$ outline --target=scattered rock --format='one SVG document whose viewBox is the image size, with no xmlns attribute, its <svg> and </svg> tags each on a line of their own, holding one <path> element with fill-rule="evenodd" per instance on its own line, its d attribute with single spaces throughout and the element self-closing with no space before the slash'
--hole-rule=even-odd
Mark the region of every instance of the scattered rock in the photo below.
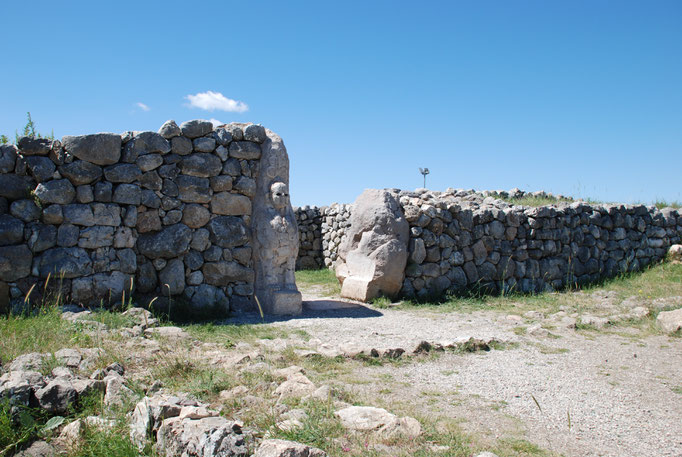
<svg viewBox="0 0 682 457">
<path fill-rule="evenodd" d="M 227 457 L 244 457 L 248 455 L 240 425 L 221 417 L 210 417 L 197 420 L 177 417 L 165 419 L 159 430 L 157 436 L 158 449 L 161 455 L 169 457 L 181 456 L 204 457 L 222 456 Z"/>
<path fill-rule="evenodd" d="M 77 392 L 70 380 L 63 378 L 55 378 L 44 387 L 36 391 L 35 395 L 41 408 L 53 414 L 65 414 L 68 410 L 69 405 L 75 402 L 77 398 Z"/>
<path fill-rule="evenodd" d="M 315 386 L 306 376 L 301 373 L 298 373 L 288 376 L 286 381 L 279 385 L 275 391 L 275 394 L 279 395 L 281 399 L 293 397 L 298 398 L 311 394 L 316 390 Z"/>
<path fill-rule="evenodd" d="M 265 439 L 261 444 L 253 457 L 326 457 L 327 455 L 324 451 L 299 443 L 290 441 L 275 439 Z"/>
<path fill-rule="evenodd" d="M 115 376 L 108 375 L 110 376 L 105 377 L 106 387 L 106 391 L 104 399 L 104 403 L 106 406 L 119 408 L 124 407 L 129 403 L 135 399 L 135 395 L 132 390 L 125 386 L 123 378 L 119 375 Z"/>
<path fill-rule="evenodd" d="M 343 427 L 355 431 L 374 431 L 383 436 L 388 437 L 401 436 L 414 437 L 421 435 L 421 427 L 415 419 L 408 417 L 399 418 L 393 414 L 381 408 L 361 406 L 350 406 L 335 413 L 340 419 Z"/>
<path fill-rule="evenodd" d="M 678 332 L 682 329 L 682 308 L 676 310 L 670 311 L 663 311 L 658 314 L 657 319 L 657 324 L 661 327 L 663 331 L 670 334 Z"/>
</svg>

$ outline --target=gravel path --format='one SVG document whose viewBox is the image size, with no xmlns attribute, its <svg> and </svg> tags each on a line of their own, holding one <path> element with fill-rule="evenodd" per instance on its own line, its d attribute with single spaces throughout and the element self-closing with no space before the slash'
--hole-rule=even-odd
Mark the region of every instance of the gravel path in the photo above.
<svg viewBox="0 0 682 457">
<path fill-rule="evenodd" d="M 460 337 L 495 338 L 519 343 L 515 348 L 479 354 L 460 354 L 446 353 L 436 359 L 396 366 L 364 367 L 360 376 L 390 375 L 394 379 L 392 395 L 402 399 L 414 397 L 416 401 L 424 391 L 438 392 L 443 398 L 436 406 L 424 404 L 422 413 L 437 412 L 448 417 L 463 419 L 465 428 L 480 432 L 482 427 L 495 437 L 504 436 L 514 417 L 526 439 L 542 447 L 570 456 L 682 456 L 682 339 L 654 336 L 641 338 L 622 336 L 612 333 L 581 333 L 559 326 L 552 336 L 516 335 L 513 329 L 523 323 L 495 312 L 441 313 L 425 310 L 406 311 L 366 307 L 305 294 L 307 311 L 300 317 L 280 320 L 277 324 L 291 329 L 303 329 L 321 342 L 336 345 L 348 343 L 377 348 L 400 347 L 410 350 L 423 339 L 430 342 L 451 341 Z M 368 394 L 376 395 L 380 387 L 374 383 L 361 388 Z"/>
</svg>

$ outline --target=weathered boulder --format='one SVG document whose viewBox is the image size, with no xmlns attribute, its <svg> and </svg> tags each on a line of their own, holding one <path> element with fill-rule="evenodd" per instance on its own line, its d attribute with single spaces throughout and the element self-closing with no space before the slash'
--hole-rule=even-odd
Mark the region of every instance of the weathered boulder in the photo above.
<svg viewBox="0 0 682 457">
<path fill-rule="evenodd" d="M 123 378 L 117 375 L 112 376 L 108 376 L 105 378 L 106 386 L 106 392 L 104 398 L 104 403 L 106 406 L 118 408 L 124 407 L 135 399 L 135 395 L 133 391 L 125 385 Z"/>
<path fill-rule="evenodd" d="M 69 406 L 77 400 L 77 392 L 70 380 L 63 378 L 55 378 L 44 387 L 35 391 L 35 396 L 41 408 L 53 414 L 63 414 L 67 412 Z"/>
<path fill-rule="evenodd" d="M 395 296 L 401 289 L 408 255 L 409 225 L 403 214 L 395 194 L 385 190 L 368 189 L 363 192 L 355 202 L 348 230 L 339 248 L 339 262 L 336 268 L 336 275 L 342 285 L 341 296 L 362 301 L 367 301 L 380 295 Z"/>
<path fill-rule="evenodd" d="M 234 216 L 217 216 L 206 225 L 210 235 L 210 241 L 215 245 L 225 248 L 244 245 L 249 239 L 249 232 L 247 227 L 242 218 Z"/>
<path fill-rule="evenodd" d="M 9 200 L 14 200 L 24 198 L 30 198 L 30 196 L 33 186 L 30 180 L 31 179 L 13 174 L 0 174 L 0 196 L 8 199 Z"/>
<path fill-rule="evenodd" d="M 197 119 L 184 122 L 179 126 L 184 136 L 191 139 L 197 138 L 205 135 L 209 133 L 213 130 L 213 125 L 210 121 L 202 120 Z"/>
<path fill-rule="evenodd" d="M 246 457 L 248 453 L 240 427 L 237 423 L 229 421 L 222 417 L 210 417 L 194 420 L 187 418 L 174 417 L 164 420 L 158 431 L 157 440 L 159 453 L 168 457 L 182 456 L 207 457 L 219 456 L 224 457 Z"/>
<path fill-rule="evenodd" d="M 35 155 L 44 156 L 48 154 L 52 148 L 53 141 L 47 138 L 38 138 L 31 136 L 24 136 L 19 139 L 17 145 L 21 151 L 22 155 L 27 156 L 33 156 Z"/>
<path fill-rule="evenodd" d="M 170 139 L 174 137 L 178 136 L 182 133 L 180 129 L 174 120 L 168 120 L 159 128 L 158 133 L 166 139 Z"/>
<path fill-rule="evenodd" d="M 10 206 L 10 214 L 26 223 L 38 220 L 41 214 L 41 210 L 32 200 L 28 199 L 21 199 L 13 202 Z"/>
<path fill-rule="evenodd" d="M 89 275 L 93 273 L 92 262 L 86 251 L 82 248 L 72 247 L 67 248 L 63 247 L 58 247 L 49 249 L 42 254 L 39 260 L 39 273 L 41 278 L 46 278 L 48 274 L 57 275 L 63 275 L 65 279 Z"/>
<path fill-rule="evenodd" d="M 224 215 L 250 215 L 252 211 L 252 207 L 250 199 L 246 196 L 227 192 L 220 192 L 214 194 L 211 200 L 211 212 L 215 214 Z"/>
<path fill-rule="evenodd" d="M 381 408 L 361 406 L 350 406 L 339 411 L 335 414 L 341 419 L 342 426 L 350 430 L 364 432 L 369 431 L 373 431 L 387 438 L 399 436 L 415 437 L 421 435 L 421 427 L 417 420 L 410 417 L 399 418 L 393 414 Z"/>
<path fill-rule="evenodd" d="M 45 386 L 45 381 L 43 377 L 40 373 L 35 371 L 14 370 L 0 376 L 0 401 L 4 400 L 8 400 L 11 405 L 20 405 L 29 406 L 32 392 Z"/>
<path fill-rule="evenodd" d="M 279 395 L 281 399 L 293 397 L 296 398 L 300 398 L 304 396 L 312 394 L 316 390 L 316 386 L 302 373 L 298 373 L 287 377 L 286 381 L 279 385 L 275 391 L 275 394 Z"/>
<path fill-rule="evenodd" d="M 167 227 L 156 233 L 146 233 L 139 236 L 137 242 L 137 246 L 139 251 L 148 258 L 152 259 L 163 258 L 169 259 L 174 258 L 186 252 L 189 248 L 189 244 L 192 238 L 192 230 L 184 224 L 178 223 Z"/>
<path fill-rule="evenodd" d="M 183 174 L 198 177 L 209 177 L 216 176 L 222 171 L 222 161 L 216 156 L 209 153 L 195 153 L 188 156 L 180 162 L 180 169 Z"/>
<path fill-rule="evenodd" d="M 227 286 L 230 282 L 237 281 L 253 282 L 254 271 L 233 261 L 223 261 L 221 262 L 209 262 L 204 264 L 202 268 L 204 279 L 207 284 L 218 286 Z"/>
<path fill-rule="evenodd" d="M 678 263 L 682 262 L 682 245 L 680 244 L 676 244 L 669 247 L 668 252 L 668 259 L 674 263 Z"/>
<path fill-rule="evenodd" d="M 256 124 L 250 124 L 243 129 L 243 136 L 244 140 L 250 141 L 258 143 L 262 143 L 266 141 L 267 137 L 266 130 L 262 125 Z"/>
<path fill-rule="evenodd" d="M 79 159 L 98 165 L 110 165 L 118 162 L 121 155 L 121 136 L 113 133 L 99 133 L 97 134 L 74 136 L 65 136 L 62 140 L 62 144 L 67 151 Z"/>
<path fill-rule="evenodd" d="M 76 192 L 71 182 L 67 179 L 63 179 L 59 180 L 54 180 L 42 183 L 37 186 L 34 192 L 37 198 L 43 203 L 52 203 L 65 205 L 71 203 L 76 196 Z"/>
<path fill-rule="evenodd" d="M 119 163 L 106 167 L 104 170 L 104 176 L 109 182 L 116 183 L 131 183 L 141 177 L 141 169 L 135 164 L 123 163 Z"/>
<path fill-rule="evenodd" d="M 29 172 L 37 182 L 41 182 L 51 178 L 56 170 L 56 167 L 53 161 L 46 157 L 39 156 L 25 157 Z"/>
<path fill-rule="evenodd" d="M 30 274 L 33 257 L 31 252 L 26 245 L 20 245 L 16 246 L 6 246 L 0 247 L 0 280 L 11 282 L 25 277 Z"/>
<path fill-rule="evenodd" d="M 200 205 L 196 204 L 187 204 L 183 210 L 183 215 L 182 222 L 191 228 L 199 228 L 204 226 L 209 221 L 211 214 L 208 209 Z"/>
<path fill-rule="evenodd" d="M 235 141 L 230 144 L 229 149 L 229 156 L 237 159 L 254 160 L 261 158 L 261 148 L 258 144 L 248 141 Z"/>
<path fill-rule="evenodd" d="M 20 220 L 12 216 L 4 214 L 0 216 L 0 246 L 2 246 L 20 243 L 23 239 L 24 227 L 24 223 Z"/>
<path fill-rule="evenodd" d="M 179 193 L 178 197 L 181 201 L 189 203 L 207 203 L 211 200 L 209 179 L 194 176 L 180 175 L 175 181 Z"/>
<path fill-rule="evenodd" d="M 324 451 L 296 442 L 277 439 L 265 439 L 261 444 L 253 457 L 326 457 L 327 455 Z"/>
<path fill-rule="evenodd" d="M 16 162 L 17 154 L 17 150 L 15 145 L 5 144 L 0 146 L 0 173 L 10 173 L 14 170 Z"/>
<path fill-rule="evenodd" d="M 160 283 L 163 285 L 163 293 L 175 295 L 182 293 L 185 288 L 185 270 L 183 261 L 179 259 L 171 259 L 164 268 L 160 271 L 159 276 Z"/>
<path fill-rule="evenodd" d="M 76 160 L 71 163 L 64 165 L 59 168 L 60 174 L 70 180 L 73 185 L 77 186 L 89 184 L 96 180 L 102 176 L 102 168 L 90 162 L 80 160 Z"/>
<path fill-rule="evenodd" d="M 682 330 L 682 308 L 676 310 L 670 311 L 664 311 L 659 313 L 657 317 L 657 322 L 664 332 L 672 334 Z"/>
<path fill-rule="evenodd" d="M 200 137 L 202 138 L 197 138 L 193 140 L 193 147 L 195 152 L 204 153 L 209 153 L 214 151 L 216 147 L 216 141 L 214 138 L 206 137 Z"/>
</svg>

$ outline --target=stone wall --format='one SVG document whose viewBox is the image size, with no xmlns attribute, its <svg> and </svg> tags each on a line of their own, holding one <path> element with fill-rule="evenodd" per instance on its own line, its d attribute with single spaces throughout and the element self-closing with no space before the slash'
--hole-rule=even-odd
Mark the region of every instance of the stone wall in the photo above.
<svg viewBox="0 0 682 457">
<path fill-rule="evenodd" d="M 319 207 L 315 206 L 307 206 L 294 209 L 299 229 L 299 235 L 300 245 L 296 268 L 303 269 L 332 268 L 337 258 L 337 252 L 343 236 L 350 223 L 350 212 L 352 205 L 335 203 L 330 206 Z"/>
<path fill-rule="evenodd" d="M 664 258 L 669 247 L 680 242 L 682 235 L 682 218 L 676 210 L 669 208 L 660 210 L 642 205 L 593 205 L 582 202 L 571 202 L 539 207 L 514 206 L 494 197 L 489 193 L 450 189 L 444 193 L 421 189 L 414 192 L 404 191 L 399 192 L 401 208 L 410 225 L 409 259 L 401 292 L 401 296 L 435 296 L 477 285 L 491 292 L 514 290 L 529 292 L 561 288 L 568 284 L 584 284 L 625 272 L 639 270 Z M 340 239 L 349 222 L 352 205 L 335 205 L 328 207 L 310 209 L 321 222 L 319 235 L 321 250 L 307 252 L 306 257 L 321 259 L 318 263 L 333 268 Z M 311 245 L 319 238 L 306 236 Z"/>
<path fill-rule="evenodd" d="M 59 286 L 63 295 L 75 303 L 115 303 L 132 293 L 151 296 L 181 296 L 200 307 L 217 305 L 224 309 L 241 302 L 248 302 L 253 293 L 254 274 L 252 262 L 251 215 L 262 145 L 273 134 L 257 124 L 231 124 L 217 128 L 207 121 L 193 120 L 179 125 L 169 120 L 156 132 L 105 133 L 65 137 L 60 141 L 23 137 L 17 145 L 0 145 L 0 302 L 6 305 L 9 296 L 16 306 L 36 283 L 31 299 L 38 299 L 49 274 L 54 279 L 49 287 Z"/>
</svg>

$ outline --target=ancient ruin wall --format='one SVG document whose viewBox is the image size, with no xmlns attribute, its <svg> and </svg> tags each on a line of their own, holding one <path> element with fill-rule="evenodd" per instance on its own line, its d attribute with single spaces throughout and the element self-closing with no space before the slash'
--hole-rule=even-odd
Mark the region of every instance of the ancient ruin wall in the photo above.
<svg viewBox="0 0 682 457">
<path fill-rule="evenodd" d="M 471 193 L 459 191 L 431 192 L 422 190 L 417 192 L 400 191 L 401 208 L 410 225 L 409 257 L 401 295 L 426 297 L 461 290 L 468 287 L 481 286 L 494 293 L 502 289 L 529 292 L 560 288 L 569 283 L 584 284 L 629 271 L 636 271 L 664 258 L 670 245 L 679 243 L 682 236 L 682 218 L 676 210 L 669 208 L 660 210 L 642 205 L 592 205 L 581 202 L 531 208 L 511 205 L 493 198 L 472 198 Z M 334 205 L 330 207 L 306 209 L 306 219 L 301 222 L 301 245 L 320 246 L 320 250 L 310 249 L 301 251 L 300 266 L 312 259 L 319 265 L 334 267 L 338 242 L 347 227 L 352 205 Z M 316 230 L 305 229 L 306 221 L 319 221 L 319 238 Z"/>
<path fill-rule="evenodd" d="M 121 135 L 108 133 L 64 137 L 61 142 L 23 137 L 17 145 L 0 145 L 0 303 L 18 305 L 35 283 L 32 299 L 40 296 L 46 278 L 62 276 L 61 290 L 72 302 L 85 304 L 118 302 L 131 291 L 148 296 L 181 296 L 200 307 L 217 305 L 225 310 L 250 304 L 254 289 L 254 277 L 251 227 L 252 205 L 256 193 L 262 146 L 273 134 L 257 124 L 230 124 L 216 129 L 209 121 L 194 120 L 178 125 L 169 120 L 157 132 L 127 132 Z M 53 278 L 51 288 L 60 282 Z"/>
</svg>

